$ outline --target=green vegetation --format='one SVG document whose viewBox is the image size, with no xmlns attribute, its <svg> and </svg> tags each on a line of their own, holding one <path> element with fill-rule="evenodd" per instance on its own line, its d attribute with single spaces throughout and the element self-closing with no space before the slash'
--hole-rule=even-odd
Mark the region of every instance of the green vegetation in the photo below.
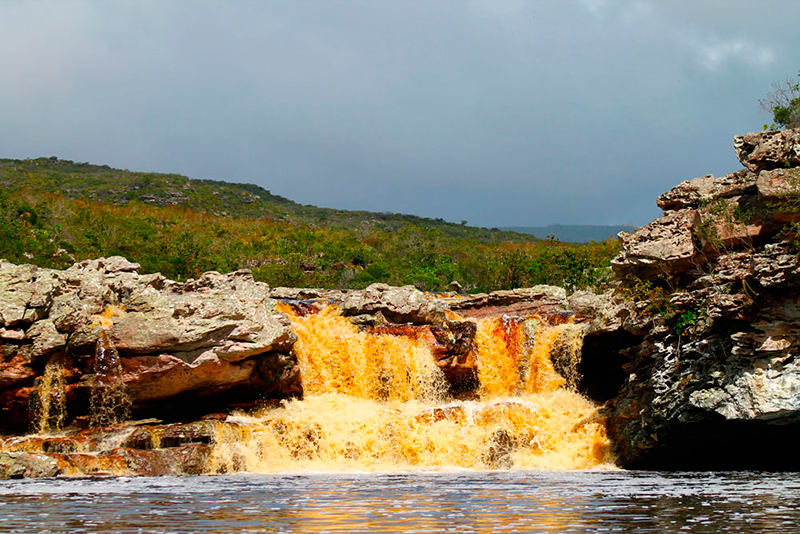
<svg viewBox="0 0 800 534">
<path fill-rule="evenodd" d="M 783 81 L 773 83 L 773 91 L 767 94 L 765 98 L 759 101 L 761 108 L 772 116 L 773 124 L 768 125 L 764 124 L 764 129 L 775 129 L 776 125 L 783 128 L 795 128 L 800 127 L 800 83 L 787 77 Z M 800 70 L 797 75 L 800 82 Z"/>
<path fill-rule="evenodd" d="M 264 218 L 301 224 L 335 227 L 360 227 L 394 232 L 409 224 L 436 229 L 448 236 L 464 238 L 482 243 L 517 242 L 530 242 L 536 240 L 529 235 L 513 232 L 501 232 L 497 229 L 469 227 L 464 224 L 401 214 L 338 210 L 298 204 L 253 184 L 239 184 L 208 180 L 193 180 L 182 175 L 136 172 L 49 157 L 23 160 L 0 159 L 0 186 L 15 189 L 29 189 L 36 192 L 57 194 L 69 199 L 123 205 L 136 201 L 151 205 L 184 207 L 196 212 L 235 218 Z"/>
<path fill-rule="evenodd" d="M 468 291 L 488 291 L 547 283 L 575 289 L 604 283 L 610 259 L 619 250 L 616 241 L 578 245 L 551 240 L 541 241 L 529 235 L 470 227 L 462 224 L 404 215 L 343 211 L 299 205 L 253 185 L 194 180 L 182 176 L 131 172 L 49 158 L 30 160 L 0 160 L 0 255 L 13 263 L 31 263 L 50 268 L 66 268 L 75 261 L 118 254 L 142 265 L 142 272 L 160 272 L 171 279 L 186 280 L 208 270 L 226 272 L 242 268 L 252 269 L 255 278 L 275 286 L 361 288 L 378 281 L 397 285 L 412 284 L 426 290 L 443 290 L 455 279 Z"/>
</svg>

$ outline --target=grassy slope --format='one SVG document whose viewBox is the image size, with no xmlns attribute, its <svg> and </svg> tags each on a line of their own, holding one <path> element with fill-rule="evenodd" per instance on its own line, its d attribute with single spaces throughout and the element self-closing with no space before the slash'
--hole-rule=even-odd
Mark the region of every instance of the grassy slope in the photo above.
<svg viewBox="0 0 800 534">
<path fill-rule="evenodd" d="M 54 158 L 38 158 L 26 160 L 0 159 L 0 185 L 11 188 L 26 188 L 34 191 L 62 194 L 68 198 L 94 201 L 119 205 L 138 200 L 148 204 L 163 206 L 176 205 L 196 211 L 225 217 L 270 218 L 298 223 L 353 228 L 361 226 L 387 231 L 399 230 L 408 223 L 440 231 L 446 236 L 464 238 L 485 243 L 512 242 L 535 242 L 539 239 L 526 233 L 466 226 L 437 219 L 424 218 L 411 215 L 340 210 L 299 204 L 271 192 L 256 185 L 191 179 L 182 175 L 136 172 Z"/>
<path fill-rule="evenodd" d="M 426 290 L 444 290 L 450 281 L 457 280 L 469 291 L 491 290 L 547 283 L 578 287 L 598 283 L 617 245 L 612 242 L 578 245 L 541 241 L 528 235 L 472 227 L 406 215 L 355 212 L 303 206 L 252 185 L 189 179 L 183 176 L 132 172 L 47 158 L 32 160 L 0 160 L 0 254 L 16 264 L 25 262 L 63 269 L 76 260 L 118 254 L 142 264 L 143 272 L 160 272 L 171 278 L 186 279 L 206 270 L 228 271 L 243 268 L 252 268 L 255 277 L 272 285 L 311 286 L 354 288 L 378 281 L 396 284 L 412 283 Z"/>
</svg>

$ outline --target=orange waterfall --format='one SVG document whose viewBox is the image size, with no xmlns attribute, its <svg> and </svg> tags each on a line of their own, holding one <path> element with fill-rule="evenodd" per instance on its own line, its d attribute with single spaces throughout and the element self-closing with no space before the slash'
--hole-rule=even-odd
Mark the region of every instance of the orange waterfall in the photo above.
<svg viewBox="0 0 800 534">
<path fill-rule="evenodd" d="M 559 469 L 613 468 L 604 426 L 596 416 L 598 407 L 569 387 L 575 384 L 581 328 L 573 324 L 550 325 L 539 319 L 494 318 L 478 320 L 474 351 L 478 367 L 479 399 L 468 400 L 449 399 L 445 379 L 425 342 L 410 337 L 362 332 L 332 306 L 310 315 L 293 314 L 287 305 L 286 310 L 299 337 L 294 349 L 302 372 L 304 398 L 284 401 L 280 407 L 231 416 L 219 427 L 207 469 L 212 472 L 278 472 L 304 470 L 386 471 L 416 469 L 488 469 L 511 468 Z"/>
</svg>

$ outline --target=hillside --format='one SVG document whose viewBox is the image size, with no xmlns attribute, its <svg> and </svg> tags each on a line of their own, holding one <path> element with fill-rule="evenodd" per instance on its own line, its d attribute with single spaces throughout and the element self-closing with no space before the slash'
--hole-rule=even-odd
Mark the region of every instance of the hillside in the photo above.
<svg viewBox="0 0 800 534">
<path fill-rule="evenodd" d="M 273 286 L 361 288 L 375 282 L 414 286 L 431 291 L 446 290 L 454 280 L 466 291 L 488 291 L 548 283 L 573 288 L 602 283 L 618 246 L 615 242 L 580 245 L 539 240 L 531 235 L 469 226 L 406 215 L 343 211 L 300 205 L 254 185 L 197 180 L 174 174 L 141 173 L 49 158 L 0 161 L 0 257 L 9 261 L 63 269 L 78 261 L 117 254 L 141 265 L 143 273 L 160 272 L 170 278 L 185 280 L 210 270 L 228 272 L 244 268 L 251 269 L 255 278 Z"/>
<path fill-rule="evenodd" d="M 354 228 L 359 227 L 372 228 L 385 231 L 397 231 L 408 223 L 440 231 L 449 236 L 469 239 L 484 243 L 513 242 L 536 242 L 536 238 L 527 233 L 474 227 L 434 219 L 402 214 L 339 210 L 299 204 L 269 191 L 257 185 L 193 179 L 177 174 L 148 173 L 114 169 L 106 165 L 95 165 L 50 157 L 24 160 L 0 159 L 0 186 L 7 188 L 20 188 L 42 193 L 60 194 L 67 198 L 121 205 L 136 201 L 155 206 L 179 206 L 195 211 L 224 217 L 265 218 L 304 224 Z"/>
</svg>

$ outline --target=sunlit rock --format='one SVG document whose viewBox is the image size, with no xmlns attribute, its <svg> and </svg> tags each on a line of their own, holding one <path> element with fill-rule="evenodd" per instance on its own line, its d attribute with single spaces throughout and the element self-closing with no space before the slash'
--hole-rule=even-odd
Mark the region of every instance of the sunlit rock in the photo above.
<svg viewBox="0 0 800 534">
<path fill-rule="evenodd" d="M 734 148 L 738 159 L 745 167 L 755 172 L 783 167 L 795 167 L 800 166 L 800 129 L 786 129 L 788 130 L 756 132 L 734 137 Z"/>
</svg>

